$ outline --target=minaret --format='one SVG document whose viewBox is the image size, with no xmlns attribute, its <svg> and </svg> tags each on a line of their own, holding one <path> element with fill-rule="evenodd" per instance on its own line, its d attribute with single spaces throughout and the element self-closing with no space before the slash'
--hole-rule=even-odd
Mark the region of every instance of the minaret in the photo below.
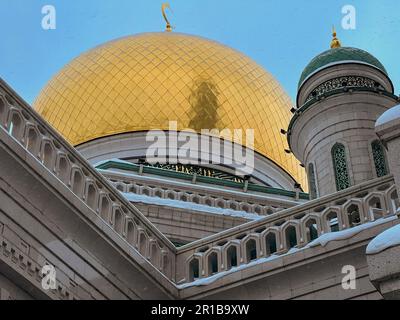
<svg viewBox="0 0 400 320">
<path fill-rule="evenodd" d="M 297 99 L 297 107 L 287 133 L 290 148 L 293 153 L 304 165 L 307 171 L 311 196 L 315 198 L 333 193 L 375 178 L 383 176 L 389 173 L 385 152 L 374 131 L 374 125 L 377 118 L 387 110 L 398 103 L 398 97 L 394 95 L 393 85 L 384 67 L 377 59 L 367 52 L 356 48 L 342 47 L 334 28 L 331 49 L 322 53 L 313 59 L 305 69 L 299 83 Z"/>
</svg>

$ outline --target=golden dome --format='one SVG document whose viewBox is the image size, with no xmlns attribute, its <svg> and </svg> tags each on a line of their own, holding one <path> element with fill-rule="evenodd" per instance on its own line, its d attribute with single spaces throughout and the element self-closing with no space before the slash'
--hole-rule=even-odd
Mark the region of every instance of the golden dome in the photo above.
<svg viewBox="0 0 400 320">
<path fill-rule="evenodd" d="M 287 128 L 291 117 L 290 111 L 291 105 L 290 99 L 275 79 L 261 67 L 249 58 L 235 50 L 215 42 L 203 38 L 176 33 L 146 33 L 115 40 L 95 48 L 83 54 L 64 67 L 44 88 L 34 103 L 34 108 L 74 146 L 94 139 L 115 134 L 156 129 L 168 129 L 170 121 L 178 121 L 178 130 L 187 128 L 198 129 L 255 129 L 255 150 L 264 155 L 282 167 L 306 188 L 304 171 L 293 155 L 284 152 L 288 147 L 286 139 L 280 132 L 280 128 Z"/>
</svg>

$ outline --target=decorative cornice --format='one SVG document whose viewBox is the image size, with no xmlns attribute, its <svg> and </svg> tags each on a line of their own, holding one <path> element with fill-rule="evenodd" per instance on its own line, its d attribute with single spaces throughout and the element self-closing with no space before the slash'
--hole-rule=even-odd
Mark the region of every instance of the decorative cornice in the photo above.
<svg viewBox="0 0 400 320">
<path fill-rule="evenodd" d="M 373 90 L 385 90 L 383 86 L 374 80 L 366 77 L 358 76 L 342 76 L 326 81 L 315 88 L 312 91 L 308 96 L 306 100 L 306 103 L 315 99 L 317 99 L 323 95 L 331 92 L 338 89 L 344 89 L 346 88 L 350 90 L 354 88 L 369 88 Z"/>
<path fill-rule="evenodd" d="M 70 300 L 79 299 L 76 295 L 69 290 L 67 285 L 64 284 L 57 278 L 57 289 L 53 290 L 44 290 L 41 285 L 41 282 L 44 276 L 41 272 L 43 266 L 29 257 L 16 246 L 14 245 L 3 235 L 0 238 L 0 260 L 2 261 L 17 272 L 23 274 L 24 278 L 28 280 L 31 284 L 42 292 L 51 299 Z M 63 277 L 67 277 L 65 273 Z M 59 269 L 58 272 L 62 272 Z M 44 261 L 46 260 L 42 257 Z"/>
<path fill-rule="evenodd" d="M 142 173 L 153 174 L 164 177 L 188 181 L 192 181 L 192 175 L 186 173 L 173 171 L 155 167 L 144 166 Z M 277 195 L 296 198 L 296 192 L 253 184 L 249 182 L 247 190 L 257 192 L 273 195 Z M 197 176 L 197 182 L 226 187 L 243 190 L 244 186 L 244 183 L 237 182 L 210 177 L 202 176 Z M 140 172 L 140 165 L 134 164 L 122 163 L 110 160 L 96 167 L 96 169 L 101 170 L 117 169 L 135 172 Z M 309 200 L 309 194 L 301 192 L 299 195 L 300 199 L 305 200 Z"/>
</svg>

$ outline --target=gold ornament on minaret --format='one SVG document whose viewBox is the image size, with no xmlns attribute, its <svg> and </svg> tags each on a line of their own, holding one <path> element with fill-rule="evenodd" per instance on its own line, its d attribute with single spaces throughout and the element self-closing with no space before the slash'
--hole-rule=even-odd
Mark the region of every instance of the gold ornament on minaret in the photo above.
<svg viewBox="0 0 400 320">
<path fill-rule="evenodd" d="M 173 28 L 170 23 L 168 18 L 166 14 L 166 9 L 170 9 L 172 11 L 169 3 L 163 3 L 162 6 L 162 14 L 166 23 L 166 32 L 172 32 Z"/>
<path fill-rule="evenodd" d="M 337 35 L 335 27 L 333 25 L 333 32 L 332 34 L 333 38 L 331 42 L 331 49 L 339 48 L 341 47 L 341 43 L 339 39 L 338 40 Z"/>
</svg>

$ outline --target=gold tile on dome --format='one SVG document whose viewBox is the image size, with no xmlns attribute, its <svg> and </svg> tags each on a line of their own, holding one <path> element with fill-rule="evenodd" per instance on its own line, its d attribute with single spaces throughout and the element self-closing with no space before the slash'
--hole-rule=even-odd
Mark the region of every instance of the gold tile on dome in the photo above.
<svg viewBox="0 0 400 320">
<path fill-rule="evenodd" d="M 155 128 L 168 129 L 168 121 L 178 121 L 179 128 L 189 128 L 191 124 L 209 127 L 216 125 L 221 129 L 256 129 L 255 149 L 277 163 L 306 187 L 304 170 L 293 156 L 283 152 L 287 147 L 286 137 L 279 133 L 281 128 L 287 128 L 291 115 L 291 101 L 279 84 L 271 75 L 249 58 L 237 51 L 213 41 L 198 37 L 176 33 L 145 33 L 112 41 L 83 54 L 64 67 L 44 88 L 34 103 L 36 110 L 67 139 L 74 145 L 112 134 L 139 131 Z M 216 103 L 217 123 L 200 123 L 201 115 L 206 112 L 198 102 L 198 95 L 211 95 Z"/>
</svg>

